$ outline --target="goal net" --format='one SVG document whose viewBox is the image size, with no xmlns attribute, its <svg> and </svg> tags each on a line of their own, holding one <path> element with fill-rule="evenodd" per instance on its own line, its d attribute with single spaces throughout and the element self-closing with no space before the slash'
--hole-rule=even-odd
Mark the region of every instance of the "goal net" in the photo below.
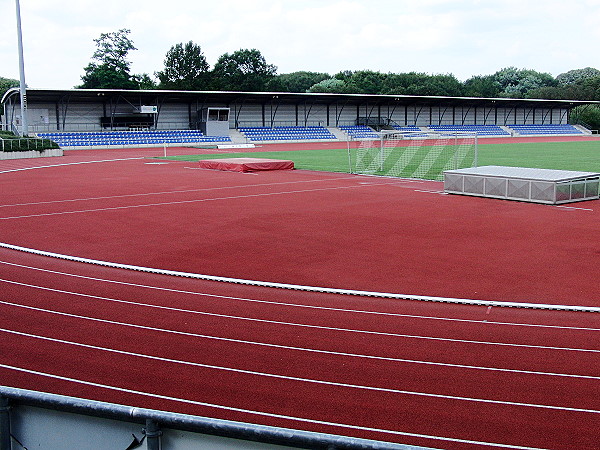
<svg viewBox="0 0 600 450">
<path fill-rule="evenodd" d="M 409 178 L 418 178 L 443 181 L 443 171 L 476 166 L 477 162 L 477 134 L 465 132 L 412 132 L 384 131 L 379 133 L 380 137 L 360 140 L 356 153 L 355 163 L 353 173 Z"/>
</svg>

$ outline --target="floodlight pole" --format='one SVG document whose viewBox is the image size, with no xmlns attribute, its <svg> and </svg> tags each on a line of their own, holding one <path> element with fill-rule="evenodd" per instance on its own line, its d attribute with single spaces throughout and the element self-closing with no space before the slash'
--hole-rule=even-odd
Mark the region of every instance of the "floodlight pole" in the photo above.
<svg viewBox="0 0 600 450">
<path fill-rule="evenodd" d="M 26 137 L 28 134 L 27 104 L 24 64 L 22 30 L 21 24 L 20 5 L 19 0 L 15 0 L 16 6 L 17 33 L 18 37 L 19 64 L 20 74 L 20 96 L 22 128 L 21 135 Z"/>
</svg>

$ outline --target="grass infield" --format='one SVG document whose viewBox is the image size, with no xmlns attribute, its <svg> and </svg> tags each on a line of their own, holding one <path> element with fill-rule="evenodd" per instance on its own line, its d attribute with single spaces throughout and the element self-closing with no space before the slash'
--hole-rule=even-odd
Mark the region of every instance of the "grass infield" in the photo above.
<svg viewBox="0 0 600 450">
<path fill-rule="evenodd" d="M 478 166 L 493 165 L 568 170 L 592 172 L 600 172 L 600 141 L 535 143 L 479 144 Z M 198 161 L 203 159 L 245 157 L 250 156 L 260 158 L 284 159 L 294 161 L 296 169 L 350 173 L 348 152 L 346 148 L 339 149 L 330 149 L 303 151 L 290 151 L 212 154 L 172 156 L 166 159 L 186 161 Z M 355 164 L 356 150 L 351 148 L 351 159 L 353 168 Z"/>
</svg>

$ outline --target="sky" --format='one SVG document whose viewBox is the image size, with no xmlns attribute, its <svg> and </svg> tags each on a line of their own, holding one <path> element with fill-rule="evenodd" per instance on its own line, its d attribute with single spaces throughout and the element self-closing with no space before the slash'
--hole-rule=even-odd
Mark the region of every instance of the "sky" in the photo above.
<svg viewBox="0 0 600 450">
<path fill-rule="evenodd" d="M 173 45 L 192 41 L 200 46 L 209 64 L 213 66 L 221 55 L 241 49 L 258 49 L 269 64 L 276 65 L 278 74 L 302 71 L 324 72 L 332 75 L 343 70 L 371 70 L 386 73 L 421 72 L 431 74 L 452 74 L 462 81 L 476 75 L 488 75 L 506 67 L 531 69 L 556 76 L 570 70 L 588 67 L 600 68 L 600 0 L 245 0 L 150 0 L 138 1 L 116 0 L 20 0 L 26 81 L 29 88 L 69 89 L 78 85 L 96 47 L 94 41 L 101 34 L 125 28 L 131 30 L 130 37 L 137 49 L 129 54 L 132 74 L 147 73 L 151 75 L 164 68 L 165 55 Z M 19 72 L 15 0 L 0 0 L 0 77 L 19 79 Z"/>
</svg>

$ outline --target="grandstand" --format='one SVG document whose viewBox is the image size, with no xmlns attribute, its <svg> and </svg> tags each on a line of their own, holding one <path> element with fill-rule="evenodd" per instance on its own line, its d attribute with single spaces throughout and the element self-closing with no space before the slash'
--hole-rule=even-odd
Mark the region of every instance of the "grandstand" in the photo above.
<svg viewBox="0 0 600 450">
<path fill-rule="evenodd" d="M 29 125 L 28 134 L 53 139 L 64 147 L 151 145 L 173 145 L 228 142 L 242 144 L 251 142 L 326 141 L 373 138 L 380 129 L 395 129 L 399 131 L 452 131 L 477 132 L 479 136 L 582 135 L 592 133 L 569 124 L 571 110 L 578 106 L 600 103 L 588 101 L 501 99 L 388 95 L 223 92 L 95 89 L 51 90 L 27 89 Z M 20 97 L 18 88 L 8 89 L 0 101 L 5 113 L 1 118 L 1 128 L 19 132 Z M 222 112 L 213 124 L 219 125 L 218 132 L 210 131 L 205 127 L 213 115 L 205 114 L 209 110 Z"/>
</svg>

